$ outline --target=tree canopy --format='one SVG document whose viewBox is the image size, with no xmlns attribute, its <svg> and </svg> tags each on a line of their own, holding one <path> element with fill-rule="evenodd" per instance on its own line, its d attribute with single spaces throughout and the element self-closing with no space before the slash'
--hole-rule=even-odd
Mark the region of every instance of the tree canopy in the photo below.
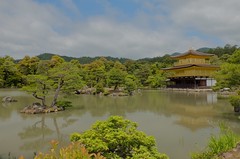
<svg viewBox="0 0 240 159">
<path fill-rule="evenodd" d="M 54 54 L 42 54 L 41 56 L 35 57 L 26 56 L 22 59 L 17 61 L 8 56 L 0 57 L 0 88 L 13 87 L 20 87 L 31 85 L 34 75 L 41 77 L 46 76 L 48 80 L 52 80 L 53 84 L 50 89 L 57 91 L 59 79 L 66 79 L 63 86 L 59 86 L 63 92 L 73 91 L 73 89 L 80 89 L 84 86 L 97 89 L 97 93 L 104 91 L 102 88 L 111 87 L 116 90 L 120 87 L 125 88 L 126 92 L 131 93 L 132 89 L 144 87 L 152 87 L 150 88 L 164 87 L 166 83 L 165 82 L 167 75 L 162 72 L 161 68 L 173 66 L 174 60 L 170 58 L 170 55 L 165 55 L 161 57 L 138 59 L 140 60 L 133 60 L 121 58 L 101 57 L 89 58 L 88 62 L 82 62 L 77 58 L 62 56 L 58 56 Z M 237 45 L 230 45 L 228 44 L 223 47 L 201 49 L 205 52 L 219 55 L 211 58 L 210 61 L 211 64 L 219 65 L 221 68 L 215 77 L 217 79 L 219 88 L 226 87 L 236 87 L 238 84 L 238 74 L 240 59 L 240 50 Z M 65 74 L 64 78 L 59 77 L 59 73 Z M 67 67 L 65 71 L 60 69 Z"/>
<path fill-rule="evenodd" d="M 220 89 L 225 87 L 235 89 L 239 89 L 240 83 L 240 49 L 236 49 L 233 54 L 229 55 L 227 59 L 220 65 L 220 69 L 215 75 L 215 77 L 217 81 L 216 89 Z"/>
</svg>

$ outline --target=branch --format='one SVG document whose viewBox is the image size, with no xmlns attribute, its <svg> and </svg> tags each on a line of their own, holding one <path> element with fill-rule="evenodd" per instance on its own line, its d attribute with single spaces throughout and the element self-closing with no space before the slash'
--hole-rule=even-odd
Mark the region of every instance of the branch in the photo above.
<svg viewBox="0 0 240 159">
<path fill-rule="evenodd" d="M 37 99 L 44 100 L 44 98 L 39 97 L 35 94 L 37 93 L 35 91 L 32 95 Z"/>
</svg>

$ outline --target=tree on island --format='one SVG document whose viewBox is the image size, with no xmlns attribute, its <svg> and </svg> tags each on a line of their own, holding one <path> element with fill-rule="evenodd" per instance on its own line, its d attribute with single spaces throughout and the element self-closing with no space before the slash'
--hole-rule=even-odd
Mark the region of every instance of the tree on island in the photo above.
<svg viewBox="0 0 240 159">
<path fill-rule="evenodd" d="M 27 81 L 28 85 L 23 87 L 22 89 L 33 95 L 33 97 L 41 101 L 42 106 L 46 106 L 46 97 L 48 94 L 51 88 L 51 85 L 52 81 L 47 77 L 49 76 L 41 75 L 28 75 L 27 77 Z"/>
<path fill-rule="evenodd" d="M 53 84 L 53 88 L 55 88 L 55 93 L 51 106 L 53 106 L 56 104 L 58 96 L 60 92 L 61 91 L 67 94 L 72 93 L 76 90 L 82 87 L 83 87 L 84 84 L 80 75 L 78 67 L 72 63 L 66 62 L 65 62 L 55 67 L 49 71 L 50 75 L 50 79 L 54 81 Z"/>
<path fill-rule="evenodd" d="M 24 90 L 32 94 L 36 99 L 41 100 L 41 102 L 42 106 L 46 106 L 46 97 L 51 91 L 55 90 L 54 92 L 54 96 L 51 103 L 50 107 L 56 106 L 60 92 L 66 93 L 67 94 L 74 93 L 74 91 L 82 87 L 83 87 L 83 82 L 79 73 L 79 71 L 78 67 L 74 63 L 68 62 L 60 62 L 62 63 L 55 64 L 55 65 L 52 69 L 50 65 L 49 67 L 49 71 L 47 68 L 45 72 L 43 72 L 38 75 L 29 75 L 27 76 L 27 80 L 28 84 L 22 88 Z M 40 72 L 42 71 L 37 71 Z"/>
</svg>

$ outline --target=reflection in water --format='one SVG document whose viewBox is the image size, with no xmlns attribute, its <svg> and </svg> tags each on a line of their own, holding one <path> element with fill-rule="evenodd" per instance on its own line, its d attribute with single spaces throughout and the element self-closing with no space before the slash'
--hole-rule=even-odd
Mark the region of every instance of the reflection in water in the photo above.
<svg viewBox="0 0 240 159">
<path fill-rule="evenodd" d="M 172 92 L 150 91 L 143 91 L 141 95 L 129 97 L 105 97 L 86 95 L 80 95 L 67 98 L 73 102 L 74 107 L 70 108 L 63 112 L 48 114 L 35 115 L 21 114 L 19 112 L 23 107 L 35 101 L 35 99 L 21 91 L 13 90 L 0 90 L 0 98 L 6 95 L 12 96 L 19 101 L 8 105 L 0 105 L 0 127 L 1 131 L 0 140 L 0 156 L 11 152 L 17 156 L 23 154 L 28 158 L 32 158 L 33 152 L 40 151 L 45 151 L 49 146 L 49 141 L 56 138 L 63 145 L 69 142 L 69 134 L 76 132 L 81 132 L 87 129 L 97 120 L 102 120 L 111 115 L 120 115 L 138 123 L 139 129 L 155 137 L 160 151 L 168 154 L 172 158 L 186 159 L 189 158 L 189 152 L 196 150 L 196 142 L 200 148 L 205 146 L 208 138 L 211 133 L 217 133 L 219 129 L 213 129 L 211 124 L 220 120 L 227 122 L 232 126 L 234 131 L 240 132 L 239 119 L 233 115 L 232 109 L 227 100 L 222 100 L 218 101 L 216 94 L 212 93 L 186 92 Z"/>
<path fill-rule="evenodd" d="M 30 142 L 24 142 L 23 145 L 21 145 L 20 149 L 23 150 L 34 150 L 39 149 L 42 147 L 46 146 L 45 135 L 48 136 L 52 134 L 53 134 L 54 131 L 47 127 L 47 126 L 45 123 L 45 116 L 42 116 L 41 120 L 40 120 L 36 122 L 32 125 L 22 129 L 24 130 L 18 134 L 23 141 L 28 139 L 32 139 L 31 140 Z"/>
<path fill-rule="evenodd" d="M 71 118 L 70 119 L 70 114 L 68 113 L 62 118 L 61 125 L 63 126 L 59 126 L 58 122 L 58 118 L 61 118 L 61 114 L 60 116 L 55 114 L 50 116 L 44 114 L 38 115 L 35 116 L 40 116 L 40 120 L 39 120 L 35 122 L 31 125 L 25 128 L 19 133 L 18 134 L 20 138 L 21 138 L 23 142 L 21 146 L 20 145 L 20 150 L 24 150 L 28 151 L 30 150 L 33 152 L 39 151 L 43 151 L 44 146 L 46 148 L 50 146 L 49 141 L 53 140 L 51 139 L 57 140 L 60 142 L 60 146 L 62 145 L 66 145 L 68 142 L 68 135 L 66 141 L 66 135 L 62 134 L 61 131 L 62 128 L 66 128 L 78 120 Z M 26 120 L 27 116 L 25 113 L 24 115 L 23 115 Z"/>
</svg>

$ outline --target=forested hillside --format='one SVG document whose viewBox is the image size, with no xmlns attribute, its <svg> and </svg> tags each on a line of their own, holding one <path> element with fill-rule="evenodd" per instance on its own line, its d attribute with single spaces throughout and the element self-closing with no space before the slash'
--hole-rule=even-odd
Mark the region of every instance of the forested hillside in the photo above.
<svg viewBox="0 0 240 159">
<path fill-rule="evenodd" d="M 15 87 L 20 87 L 28 85 L 29 76 L 44 75 L 51 76 L 47 73 L 57 66 L 66 63 L 70 63 L 76 65 L 83 84 L 82 86 L 85 86 L 98 88 L 99 92 L 103 91 L 103 87 L 114 87 L 115 90 L 119 87 L 125 87 L 129 89 L 129 91 L 133 90 L 138 87 L 151 87 L 155 88 L 164 86 L 167 77 L 166 73 L 161 70 L 161 68 L 169 67 L 173 65 L 174 61 L 168 54 L 161 57 L 147 58 L 137 60 L 133 60 L 124 58 L 102 57 L 85 57 L 77 58 L 65 56 L 60 56 L 48 53 L 33 57 L 26 56 L 22 59 L 17 61 L 10 56 L 0 57 L 0 88 Z M 211 48 L 203 48 L 200 50 L 217 55 L 210 59 L 211 64 L 219 65 L 222 69 L 215 75 L 218 81 L 217 88 L 237 86 L 240 85 L 239 81 L 240 75 L 238 68 L 240 64 L 239 56 L 240 49 L 235 45 L 232 46 L 228 44 L 223 47 Z"/>
<path fill-rule="evenodd" d="M 78 58 L 77 57 L 61 56 L 56 54 L 48 53 L 44 53 L 37 56 L 40 60 L 49 60 L 55 55 L 59 56 L 65 60 L 67 62 L 71 61 L 72 60 L 77 60 L 82 64 L 87 64 L 92 62 L 103 57 L 108 60 L 113 61 L 118 61 L 122 63 L 126 62 L 126 61 L 130 59 L 124 58 L 117 58 L 108 56 L 104 57 L 105 56 L 90 57 L 86 57 L 86 56 Z"/>
</svg>

